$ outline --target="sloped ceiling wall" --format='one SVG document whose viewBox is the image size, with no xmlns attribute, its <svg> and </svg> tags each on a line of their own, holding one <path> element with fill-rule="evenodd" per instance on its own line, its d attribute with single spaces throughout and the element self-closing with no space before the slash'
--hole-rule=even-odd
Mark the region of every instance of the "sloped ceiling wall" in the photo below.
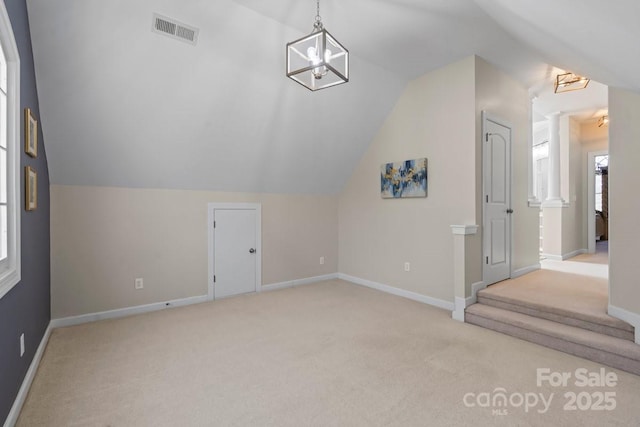
<svg viewBox="0 0 640 427">
<path fill-rule="evenodd" d="M 352 57 L 352 83 L 313 94 L 284 76 L 284 44 L 302 34 L 231 1 L 65 1 L 31 1 L 30 10 L 39 89 L 42 93 L 42 119 L 54 184 L 298 193 L 336 193 L 351 172 L 350 165 L 358 160 L 404 86 L 403 80 L 378 66 Z M 196 47 L 150 32 L 154 11 L 201 29 Z"/>
<path fill-rule="evenodd" d="M 592 73 L 603 83 L 639 90 L 638 27 L 627 27 L 630 14 L 638 16 L 639 6 L 632 0 L 620 0 L 615 7 L 591 0 L 540 1 L 432 0 L 321 0 L 321 14 L 327 29 L 351 51 L 351 82 L 313 94 L 285 77 L 285 43 L 310 32 L 315 14 L 314 0 L 135 0 L 28 0 L 39 95 L 52 184 L 59 184 L 261 192 L 333 194 L 339 192 L 410 79 L 475 53 L 520 80 L 527 87 L 549 83 L 550 62 L 584 74 Z M 201 29 L 196 47 L 152 33 L 151 26 L 154 11 Z M 610 45 L 608 54 L 594 51 Z M 623 29 L 615 26 L 619 16 Z"/>
</svg>

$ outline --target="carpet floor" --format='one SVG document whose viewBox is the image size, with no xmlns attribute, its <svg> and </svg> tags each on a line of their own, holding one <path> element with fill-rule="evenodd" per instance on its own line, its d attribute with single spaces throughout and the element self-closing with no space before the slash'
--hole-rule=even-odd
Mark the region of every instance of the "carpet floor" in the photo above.
<svg viewBox="0 0 640 427">
<path fill-rule="evenodd" d="M 640 377 L 472 325 L 452 321 L 449 312 L 342 281 L 334 280 L 282 290 L 241 296 L 213 302 L 54 330 L 17 424 L 21 426 L 461 426 L 465 425 L 534 426 L 640 426 Z M 598 377 L 602 372 L 616 379 L 615 385 L 592 382 L 586 386 L 576 385 L 582 371 Z M 537 369 L 569 377 L 565 385 L 537 379 Z M 507 400 L 493 399 L 506 394 Z"/>
<path fill-rule="evenodd" d="M 551 270 L 541 269 L 514 279 L 509 279 L 487 287 L 482 293 L 488 297 L 505 298 L 516 302 L 525 301 L 529 304 L 544 307 L 549 311 L 572 312 L 579 316 L 606 324 L 624 323 L 612 317 L 607 314 L 608 302 L 608 280 L 603 278 Z"/>
</svg>

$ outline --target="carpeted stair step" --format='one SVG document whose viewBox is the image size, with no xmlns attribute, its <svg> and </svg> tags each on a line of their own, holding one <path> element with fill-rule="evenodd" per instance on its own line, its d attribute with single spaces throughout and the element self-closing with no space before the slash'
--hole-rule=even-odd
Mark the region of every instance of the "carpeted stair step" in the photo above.
<svg viewBox="0 0 640 427">
<path fill-rule="evenodd" d="M 640 375 L 640 346 L 630 341 L 548 320 L 483 304 L 478 303 L 470 306 L 465 311 L 465 322 L 480 326 L 564 352 L 588 359 L 609 366 Z"/>
<path fill-rule="evenodd" d="M 562 307 L 546 305 L 525 300 L 502 295 L 490 288 L 478 292 L 478 302 L 482 304 L 510 311 L 514 311 L 522 314 L 572 326 L 634 342 L 634 330 L 633 326 L 621 320 L 605 314 L 595 315 L 583 312 L 573 311 Z"/>
</svg>

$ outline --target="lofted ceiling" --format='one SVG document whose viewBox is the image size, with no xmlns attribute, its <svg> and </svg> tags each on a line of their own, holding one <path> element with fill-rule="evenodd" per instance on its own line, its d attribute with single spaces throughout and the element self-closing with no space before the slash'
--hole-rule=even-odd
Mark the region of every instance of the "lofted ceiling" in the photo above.
<svg viewBox="0 0 640 427">
<path fill-rule="evenodd" d="M 569 69 L 609 85 L 640 91 L 640 29 L 633 20 L 640 15 L 640 4 L 634 0 L 611 2 L 580 0 L 321 0 L 321 14 L 326 28 L 351 51 L 350 83 L 312 93 L 285 77 L 285 44 L 311 31 L 316 8 L 314 0 L 27 0 L 43 129 L 52 184 L 260 192 L 333 194 L 339 192 L 410 79 L 476 53 L 511 75 L 542 99 L 553 78 L 554 66 Z M 154 12 L 200 29 L 196 46 L 158 35 L 151 30 Z M 604 91 L 595 89 L 589 108 L 606 108 L 606 86 Z"/>
</svg>

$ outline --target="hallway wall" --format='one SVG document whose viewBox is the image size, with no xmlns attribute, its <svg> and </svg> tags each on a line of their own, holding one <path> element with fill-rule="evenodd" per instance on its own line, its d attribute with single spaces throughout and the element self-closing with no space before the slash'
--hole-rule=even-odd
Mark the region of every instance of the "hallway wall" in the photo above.
<svg viewBox="0 0 640 427">
<path fill-rule="evenodd" d="M 610 255 L 610 304 L 626 311 L 636 318 L 636 341 L 638 341 L 638 330 L 640 326 L 640 286 L 638 278 L 638 255 L 640 251 L 640 228 L 637 223 L 640 212 L 640 196 L 637 185 L 640 181 L 640 122 L 640 94 L 610 87 L 609 96 L 609 112 L 611 119 L 609 126 L 610 142 L 609 146 L 610 160 L 609 188 L 610 200 L 610 241 L 609 245 Z"/>
</svg>

